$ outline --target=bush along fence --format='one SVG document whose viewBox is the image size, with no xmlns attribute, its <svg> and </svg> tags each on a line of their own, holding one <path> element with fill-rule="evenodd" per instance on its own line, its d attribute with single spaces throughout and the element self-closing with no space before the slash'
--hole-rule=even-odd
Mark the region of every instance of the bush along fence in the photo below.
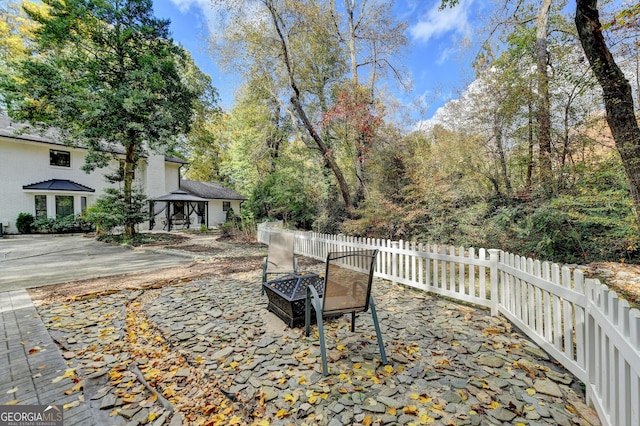
<svg viewBox="0 0 640 426">
<path fill-rule="evenodd" d="M 515 255 L 500 250 L 447 247 L 410 242 L 360 238 L 286 230 L 278 227 L 278 223 L 263 223 L 258 226 L 258 241 L 268 245 L 270 233 L 291 232 L 295 233 L 295 253 L 324 261 L 328 252 L 375 248 L 379 250 L 374 276 L 394 282 L 490 309 L 492 315 L 503 315 L 550 355 L 585 384 L 587 402 L 595 408 L 603 424 L 613 426 L 640 426 L 640 311 L 632 308 L 613 291 L 595 279 L 585 279 L 582 271 Z"/>
</svg>

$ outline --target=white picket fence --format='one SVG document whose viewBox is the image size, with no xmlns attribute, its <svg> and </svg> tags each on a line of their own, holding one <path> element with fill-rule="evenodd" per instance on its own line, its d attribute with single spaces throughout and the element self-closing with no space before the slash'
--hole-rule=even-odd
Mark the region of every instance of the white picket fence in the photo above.
<svg viewBox="0 0 640 426">
<path fill-rule="evenodd" d="M 433 293 L 489 308 L 492 315 L 503 315 L 585 384 L 587 401 L 595 408 L 603 424 L 613 426 L 640 426 L 640 311 L 630 308 L 628 302 L 619 298 L 615 293 L 595 279 L 585 279 L 582 272 L 546 262 L 541 262 L 493 249 L 488 250 L 458 247 L 447 247 L 409 242 L 359 238 L 285 230 L 272 223 L 265 223 L 258 226 L 258 241 L 268 244 L 270 232 L 295 232 L 295 253 L 324 261 L 328 252 L 361 249 L 379 249 L 375 276 Z"/>
</svg>

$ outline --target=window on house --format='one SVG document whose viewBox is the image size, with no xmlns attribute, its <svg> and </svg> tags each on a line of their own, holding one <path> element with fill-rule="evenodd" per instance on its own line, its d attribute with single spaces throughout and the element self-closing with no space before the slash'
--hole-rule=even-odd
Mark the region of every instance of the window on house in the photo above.
<svg viewBox="0 0 640 426">
<path fill-rule="evenodd" d="M 83 214 L 86 210 L 87 206 L 87 197 L 83 196 L 81 198 L 81 211 Z"/>
<path fill-rule="evenodd" d="M 223 201 L 223 211 L 225 211 L 225 212 L 231 209 L 231 205 L 230 201 Z"/>
<path fill-rule="evenodd" d="M 56 216 L 59 218 L 71 215 L 74 213 L 74 196 L 55 196 L 55 200 Z"/>
<path fill-rule="evenodd" d="M 47 218 L 47 202 L 46 195 L 35 195 L 35 215 L 36 219 Z"/>
<path fill-rule="evenodd" d="M 51 149 L 50 152 L 50 166 L 70 167 L 70 152 L 66 151 L 55 150 Z"/>
</svg>

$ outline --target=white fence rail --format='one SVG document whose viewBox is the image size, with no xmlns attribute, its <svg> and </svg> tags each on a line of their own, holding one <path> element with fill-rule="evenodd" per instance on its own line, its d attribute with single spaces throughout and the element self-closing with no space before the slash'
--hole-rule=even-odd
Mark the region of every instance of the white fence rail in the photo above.
<svg viewBox="0 0 640 426">
<path fill-rule="evenodd" d="M 267 244 L 271 232 L 295 232 L 295 253 L 324 261 L 328 252 L 358 249 L 379 249 L 375 276 L 437 294 L 489 308 L 492 315 L 502 314 L 585 384 L 587 402 L 594 406 L 603 424 L 613 426 L 640 426 L 640 311 L 630 308 L 628 303 L 597 280 L 585 279 L 581 271 L 546 262 L 542 262 L 496 250 L 450 247 L 385 240 L 360 238 L 285 230 L 271 224 L 261 224 L 258 228 L 258 241 Z"/>
</svg>

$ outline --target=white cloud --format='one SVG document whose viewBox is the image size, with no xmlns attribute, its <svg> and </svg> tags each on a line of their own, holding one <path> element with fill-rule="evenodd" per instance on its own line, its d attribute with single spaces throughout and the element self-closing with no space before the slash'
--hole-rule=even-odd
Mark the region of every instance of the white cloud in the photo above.
<svg viewBox="0 0 640 426">
<path fill-rule="evenodd" d="M 452 33 L 463 36 L 469 35 L 471 28 L 469 21 L 469 11 L 474 0 L 461 0 L 458 5 L 453 8 L 448 8 L 443 10 L 439 10 L 440 1 L 436 1 L 434 5 L 422 16 L 418 17 L 418 22 L 413 25 L 409 28 L 409 32 L 412 38 L 418 41 L 427 42 L 434 38 L 438 38 L 447 34 Z"/>
<path fill-rule="evenodd" d="M 211 7 L 211 0 L 170 0 L 170 2 L 174 4 L 178 9 L 182 13 L 186 13 L 192 7 L 198 8 L 202 10 L 206 10 Z"/>
<path fill-rule="evenodd" d="M 442 50 L 436 62 L 438 65 L 442 65 L 448 62 L 451 56 L 453 56 L 457 51 L 458 50 L 452 47 L 450 47 Z"/>
<path fill-rule="evenodd" d="M 238 13 L 237 6 L 228 7 L 224 2 L 216 2 L 212 0 L 168 0 L 183 14 L 193 11 L 197 14 L 202 16 L 206 23 L 210 37 L 215 38 L 220 36 L 219 31 L 221 26 L 228 24 L 229 10 Z M 248 22 L 254 21 L 259 22 L 264 15 L 261 13 L 260 2 L 250 1 L 243 4 L 239 16 Z"/>
</svg>

